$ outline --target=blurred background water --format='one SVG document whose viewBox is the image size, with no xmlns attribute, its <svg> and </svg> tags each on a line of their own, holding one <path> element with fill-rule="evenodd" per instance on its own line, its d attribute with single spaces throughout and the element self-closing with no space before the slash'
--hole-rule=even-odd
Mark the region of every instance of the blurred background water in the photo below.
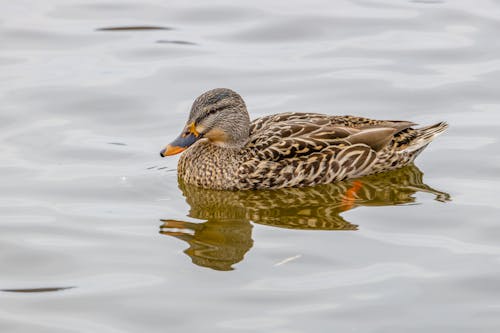
<svg viewBox="0 0 500 333">
<path fill-rule="evenodd" d="M 0 331 L 5 332 L 236 332 L 349 332 L 497 332 L 500 326 L 500 230 L 497 188 L 500 184 L 499 129 L 500 83 L 500 3 L 493 1 L 360 1 L 255 1 L 243 3 L 228 1 L 197 2 L 175 1 L 5 1 L 0 1 L 0 290 Z M 221 195 L 177 185 L 175 157 L 161 160 L 157 152 L 180 132 L 194 97 L 214 87 L 229 87 L 243 94 L 252 118 L 277 112 L 301 111 L 408 120 L 424 124 L 445 120 L 452 126 L 417 159 L 417 167 L 365 180 L 364 192 L 353 202 L 344 202 L 350 183 L 296 191 Z"/>
</svg>

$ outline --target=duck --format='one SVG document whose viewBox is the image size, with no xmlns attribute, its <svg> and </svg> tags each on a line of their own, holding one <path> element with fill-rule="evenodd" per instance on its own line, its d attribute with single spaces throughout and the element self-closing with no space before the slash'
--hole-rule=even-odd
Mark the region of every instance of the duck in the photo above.
<svg viewBox="0 0 500 333">
<path fill-rule="evenodd" d="M 349 115 L 332 115 L 316 113 L 288 112 L 264 116 L 251 121 L 243 98 L 236 92 L 227 88 L 216 88 L 203 93 L 193 102 L 187 121 L 180 135 L 159 152 L 162 157 L 182 153 L 178 161 L 177 173 L 180 180 L 187 184 L 214 190 L 250 190 L 277 189 L 289 187 L 305 187 L 333 183 L 397 169 L 411 164 L 436 136 L 444 132 L 448 126 L 446 122 L 439 122 L 430 126 L 418 127 L 414 122 L 397 120 L 379 120 Z"/>
</svg>

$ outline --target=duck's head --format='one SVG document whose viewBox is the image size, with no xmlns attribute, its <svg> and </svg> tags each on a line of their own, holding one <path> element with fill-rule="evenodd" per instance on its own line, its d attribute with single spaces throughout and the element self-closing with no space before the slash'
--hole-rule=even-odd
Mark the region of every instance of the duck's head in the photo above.
<svg viewBox="0 0 500 333">
<path fill-rule="evenodd" d="M 248 139 L 249 133 L 250 121 L 248 113 L 244 102 L 240 95 L 230 89 L 222 88 L 218 88 L 206 92 L 199 96 L 193 103 L 187 123 L 180 136 L 170 143 L 160 153 L 161 157 L 177 154 L 183 151 L 200 139 L 208 140 L 211 143 L 222 147 L 233 148 L 242 147 Z"/>
</svg>

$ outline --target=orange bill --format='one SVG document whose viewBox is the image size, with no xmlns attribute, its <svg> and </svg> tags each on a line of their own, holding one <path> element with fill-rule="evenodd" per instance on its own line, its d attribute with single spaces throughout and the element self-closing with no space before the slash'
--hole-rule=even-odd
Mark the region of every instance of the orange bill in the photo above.
<svg viewBox="0 0 500 333">
<path fill-rule="evenodd" d="M 165 149 L 163 149 L 160 153 L 160 155 L 163 157 L 178 154 L 184 151 L 187 147 L 173 146 L 170 144 L 168 144 Z"/>
<path fill-rule="evenodd" d="M 181 135 L 172 142 L 165 147 L 159 154 L 163 157 L 177 154 L 182 152 L 202 137 L 200 135 L 195 129 L 194 124 L 190 124 Z"/>
</svg>

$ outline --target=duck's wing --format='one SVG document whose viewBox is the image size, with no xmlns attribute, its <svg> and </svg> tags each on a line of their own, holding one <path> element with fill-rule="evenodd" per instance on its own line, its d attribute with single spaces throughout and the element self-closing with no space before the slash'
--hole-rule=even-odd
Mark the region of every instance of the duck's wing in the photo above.
<svg viewBox="0 0 500 333">
<path fill-rule="evenodd" d="M 284 159 L 305 156 L 328 149 L 341 148 L 358 144 L 364 144 L 374 151 L 379 151 L 383 148 L 394 138 L 394 134 L 410 128 L 414 123 L 402 121 L 383 121 L 351 116 L 333 116 L 311 113 L 284 113 L 260 118 L 252 122 L 249 141 L 247 147 L 263 160 L 277 161 Z"/>
<path fill-rule="evenodd" d="M 247 162 L 243 163 L 240 170 L 241 182 L 252 182 L 252 184 L 242 184 L 242 187 L 256 187 L 273 185 L 273 187 L 296 186 L 303 186 L 340 180 L 345 178 L 364 175 L 369 171 L 376 159 L 377 153 L 389 144 L 393 139 L 395 134 L 410 127 L 413 123 L 390 121 L 379 121 L 356 117 L 335 117 L 317 114 L 289 113 L 270 116 L 258 119 L 253 123 L 250 139 L 246 147 L 249 158 Z"/>
</svg>

